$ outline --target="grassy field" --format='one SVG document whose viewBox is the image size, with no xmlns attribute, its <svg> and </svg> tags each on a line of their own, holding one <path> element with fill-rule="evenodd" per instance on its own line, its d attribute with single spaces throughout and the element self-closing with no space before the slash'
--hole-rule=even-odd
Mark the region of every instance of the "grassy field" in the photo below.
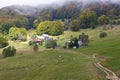
<svg viewBox="0 0 120 80">
<path fill-rule="evenodd" d="M 89 39 L 92 40 L 98 40 L 99 38 L 99 33 L 103 30 L 99 27 L 96 29 L 82 29 L 78 32 L 65 31 L 63 35 L 53 37 L 53 38 L 58 39 L 59 39 L 58 42 L 59 43 L 63 46 L 67 40 L 68 41 L 69 41 L 71 36 L 76 37 L 78 38 L 80 34 L 81 35 L 84 31 L 85 34 L 89 35 Z"/>
<path fill-rule="evenodd" d="M 1 59 L 0 62 L 0 80 L 34 80 L 101 80 L 101 79 L 95 68 L 92 63 L 93 61 L 93 59 L 86 55 L 76 52 L 68 50 L 62 50 L 57 49 L 55 50 L 49 50 L 43 51 L 37 54 L 27 54 L 19 55 L 17 56 L 4 59 Z"/>
<path fill-rule="evenodd" d="M 95 41 L 91 41 L 89 47 L 87 48 L 81 48 L 77 50 L 83 52 L 85 53 L 88 54 L 99 54 L 97 55 L 102 56 L 103 60 L 102 59 L 103 64 L 112 70 L 116 72 L 119 77 L 120 75 L 120 64 L 119 66 L 120 60 L 120 26 L 117 27 L 106 31 L 108 35 L 109 36 L 103 39 L 92 39 Z M 98 35 L 98 33 L 95 34 Z"/>
<path fill-rule="evenodd" d="M 9 41 L 9 45 L 12 46 L 14 46 L 17 50 L 17 55 L 22 54 L 33 54 L 34 53 L 33 48 L 33 46 L 31 46 L 27 43 L 29 42 L 24 42 L 14 41 L 16 42 L 12 41 Z M 46 50 L 44 46 L 39 46 L 39 51 L 43 51 Z M 0 50 L 0 54 L 2 54 L 2 52 L 3 48 L 1 49 Z"/>
<path fill-rule="evenodd" d="M 74 49 L 76 50 L 74 51 L 77 51 L 90 55 L 96 54 L 100 56 L 102 59 L 102 61 L 103 65 L 104 65 L 114 71 L 115 71 L 118 76 L 120 76 L 120 64 L 119 66 L 120 60 L 120 26 L 114 26 L 114 28 L 112 29 L 102 30 L 102 28 L 100 27 L 96 29 L 92 30 L 90 29 L 82 30 L 79 32 L 72 32 L 66 31 L 65 34 L 61 35 L 60 38 L 64 40 L 58 42 L 61 43 L 63 46 L 66 40 L 67 41 L 68 41 L 70 37 L 71 35 L 76 36 L 77 36 L 83 32 L 84 32 L 84 33 L 89 35 L 90 42 L 89 47 L 85 48 Z M 107 33 L 107 37 L 102 39 L 99 38 L 99 34 L 102 32 L 106 32 Z M 66 39 L 67 37 L 68 39 Z"/>
<path fill-rule="evenodd" d="M 57 49 L 53 50 L 53 49 L 48 50 L 44 49 L 46 48 L 40 47 L 38 55 L 33 52 L 33 47 L 28 45 L 28 43 L 26 42 L 16 42 L 10 41 L 10 45 L 14 45 L 16 47 L 17 51 L 17 56 L 13 57 L 6 58 L 4 59 L 0 59 L 0 80 L 18 80 L 16 79 L 23 80 L 104 80 L 100 77 L 103 77 L 100 71 L 96 69 L 93 65 L 94 60 L 89 56 L 92 56 L 94 54 L 98 55 L 102 60 L 101 60 L 104 65 L 117 73 L 117 75 L 120 75 L 120 64 L 119 66 L 120 60 L 120 26 L 116 26 L 112 29 L 104 30 L 103 31 L 101 27 L 99 27 L 96 29 L 89 29 L 81 30 L 78 32 L 64 31 L 66 32 L 62 35 L 54 37 L 53 38 L 59 39 L 58 42 L 59 43 L 63 46 L 65 42 L 69 40 L 71 35 L 74 37 L 78 37 L 82 32 L 89 35 L 90 43 L 89 42 L 89 47 L 84 48 L 82 47 L 78 49 L 67 50 L 61 49 Z M 99 38 L 99 34 L 104 31 L 106 32 L 108 36 L 105 38 L 101 39 Z M 2 49 L 0 49 L 0 53 L 2 53 Z"/>
</svg>

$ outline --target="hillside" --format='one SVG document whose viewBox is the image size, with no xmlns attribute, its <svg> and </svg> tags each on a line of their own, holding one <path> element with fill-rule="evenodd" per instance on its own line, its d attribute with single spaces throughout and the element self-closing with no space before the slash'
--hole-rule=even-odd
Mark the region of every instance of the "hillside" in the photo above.
<svg viewBox="0 0 120 80">
<path fill-rule="evenodd" d="M 89 80 L 87 79 L 94 80 L 99 80 L 102 78 L 98 75 L 97 71 L 92 64 L 93 60 L 93 59 L 86 55 L 72 51 L 72 52 L 69 50 L 61 50 L 57 49 L 59 50 L 48 50 L 40 52 L 38 53 L 40 54 L 31 54 L 17 55 L 19 56 L 3 59 L 0 60 L 0 80 L 17 80 L 15 79 L 24 80 L 43 80 Z"/>
<path fill-rule="evenodd" d="M 103 65 L 109 68 L 114 71 L 115 71 L 118 76 L 120 75 L 120 64 L 119 66 L 120 60 L 120 36 L 119 38 L 120 34 L 120 26 L 115 26 L 115 24 L 113 29 L 103 30 L 102 31 L 102 27 L 98 27 L 98 28 L 93 30 L 89 29 L 85 29 L 84 31 L 84 29 L 79 32 L 74 32 L 66 31 L 65 34 L 64 34 L 60 36 L 59 35 L 60 39 L 59 43 L 63 45 L 64 45 L 65 42 L 69 40 L 69 39 L 72 34 L 74 37 L 78 37 L 80 33 L 81 34 L 83 31 L 84 33 L 89 35 L 90 42 L 89 47 L 85 48 L 75 49 L 75 51 L 81 52 L 92 56 L 94 54 L 98 55 L 101 60 Z M 102 39 L 98 37 L 100 36 L 98 35 L 102 32 L 106 32 L 107 33 L 107 37 Z"/>
<path fill-rule="evenodd" d="M 17 5 L 7 6 L 0 9 L 0 80 L 18 80 L 16 79 L 23 80 L 106 80 L 106 75 L 110 75 L 115 73 L 115 76 L 120 78 L 120 64 L 119 66 L 120 60 L 120 5 L 117 0 L 90 0 L 92 1 L 84 0 L 67 0 L 69 1 L 64 1 L 60 3 L 55 3 L 48 5 L 29 6 L 23 5 Z M 105 33 L 107 36 L 100 38 L 100 33 Z M 100 64 L 104 68 L 100 69 Z M 104 71 L 109 71 L 107 72 Z"/>
<path fill-rule="evenodd" d="M 113 29 L 103 30 L 101 29 L 103 28 L 99 27 L 93 30 L 89 29 L 82 30 L 79 32 L 74 32 L 66 31 L 63 35 L 59 36 L 59 39 L 58 43 L 60 43 L 62 47 L 66 41 L 68 41 L 70 36 L 73 35 L 73 37 L 77 36 L 83 32 L 89 35 L 90 42 L 89 46 L 85 48 L 83 47 L 82 47 L 78 49 L 67 50 L 59 48 L 54 50 L 52 49 L 47 50 L 41 47 L 40 48 L 40 52 L 37 54 L 34 53 L 32 49 L 27 43 L 11 42 L 10 41 L 10 45 L 14 45 L 16 47 L 17 51 L 17 55 L 14 57 L 2 59 L 0 59 L 0 79 L 3 80 L 16 80 L 18 77 L 20 80 L 24 80 L 28 79 L 31 80 L 32 78 L 35 80 L 39 79 L 44 80 L 54 80 L 52 79 L 59 80 L 65 80 L 63 79 L 70 80 L 68 79 L 77 80 L 86 80 L 88 79 L 101 80 L 103 76 L 103 72 L 101 72 L 93 65 L 94 59 L 92 59 L 93 54 L 94 55 L 97 55 L 103 65 L 115 72 L 117 75 L 118 76 L 120 75 L 119 71 L 120 67 L 118 63 L 120 63 L 120 58 L 119 52 L 120 48 L 119 46 L 120 44 L 119 39 L 120 41 L 119 35 L 120 37 L 119 31 L 120 33 L 120 27 L 115 25 Z M 107 32 L 107 37 L 102 39 L 100 38 L 99 37 L 100 32 L 101 32 L 104 31 Z M 3 50 L 1 49 L 0 49 L 1 52 Z M 58 36 L 56 37 L 53 38 L 57 38 Z M 91 73 L 92 71 L 92 75 Z"/>
<path fill-rule="evenodd" d="M 61 3 L 61 5 L 57 3 L 55 5 L 55 3 L 48 5 L 34 6 L 17 5 L 14 5 L 1 8 L 0 11 L 1 16 L 4 15 L 21 15 L 26 16 L 24 15 L 29 16 L 27 15 L 31 16 L 35 16 L 36 18 L 40 16 L 43 12 L 45 9 L 45 11 L 48 10 L 52 15 L 52 20 L 57 19 L 69 18 L 73 18 L 73 19 L 77 17 L 75 16 L 78 16 L 80 12 L 84 10 L 89 9 L 96 11 L 98 15 L 101 14 L 107 14 L 107 10 L 108 11 L 112 9 L 114 9 L 119 12 L 116 12 L 116 14 L 117 16 L 120 12 L 120 6 L 118 1 L 118 4 L 115 0 L 115 2 L 113 1 L 109 1 L 105 0 L 107 1 L 94 0 L 90 2 L 91 1 L 86 1 L 76 0 L 74 1 L 70 0 L 72 1 L 67 1 L 63 3 Z"/>
<path fill-rule="evenodd" d="M 109 68 L 114 71 L 115 71 L 118 76 L 120 75 L 120 64 L 119 66 L 120 60 L 120 53 L 119 55 L 120 51 L 119 52 L 120 48 L 120 32 L 119 34 L 120 30 L 120 26 L 118 26 L 110 30 L 108 30 L 106 31 L 108 35 L 109 36 L 104 39 L 98 39 L 94 36 L 98 36 L 99 35 L 99 31 L 96 35 L 94 35 L 92 40 L 95 40 L 90 43 L 90 47 L 89 47 L 86 49 L 82 48 L 78 50 L 80 51 L 90 55 L 95 54 L 99 55 L 102 59 L 101 61 L 103 62 L 103 65 L 107 66 Z M 92 34 L 94 34 L 93 32 Z"/>
<path fill-rule="evenodd" d="M 56 4 L 36 6 L 37 7 L 29 6 L 23 6 L 17 5 L 7 6 L 0 9 L 0 28 L 1 30 L 5 30 L 1 28 L 4 28 L 4 24 L 8 25 L 6 28 L 7 28 L 7 33 L 9 29 L 14 25 L 17 27 L 25 27 L 26 29 L 35 28 L 40 22 L 48 20 L 52 21 L 56 20 L 60 20 L 64 21 L 69 19 L 71 20 L 78 19 L 83 12 L 86 12 L 86 10 L 94 11 L 96 15 L 96 19 L 100 19 L 98 18 L 102 15 L 106 15 L 108 19 L 112 16 L 113 23 L 118 24 L 120 23 L 114 21 L 119 20 L 120 10 L 120 5 L 118 3 L 110 1 L 104 2 L 105 1 L 100 1 L 96 0 L 91 2 L 86 3 L 84 2 L 78 1 L 74 0 L 76 1 L 69 1 L 62 3 L 64 4 L 58 5 Z M 9 25 L 10 23 L 12 26 Z M 96 23 L 99 24 L 99 22 Z"/>
</svg>

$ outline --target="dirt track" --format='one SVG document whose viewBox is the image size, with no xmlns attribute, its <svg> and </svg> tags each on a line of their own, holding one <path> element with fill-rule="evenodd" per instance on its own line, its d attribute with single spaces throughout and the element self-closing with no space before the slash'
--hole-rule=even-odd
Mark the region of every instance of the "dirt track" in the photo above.
<svg viewBox="0 0 120 80">
<path fill-rule="evenodd" d="M 120 80 L 120 79 L 114 72 L 107 68 L 101 65 L 100 61 L 96 62 L 94 62 L 94 65 L 98 68 L 105 73 L 106 73 L 106 78 L 110 80 Z M 94 54 L 93 57 L 93 58 L 98 59 Z"/>
</svg>

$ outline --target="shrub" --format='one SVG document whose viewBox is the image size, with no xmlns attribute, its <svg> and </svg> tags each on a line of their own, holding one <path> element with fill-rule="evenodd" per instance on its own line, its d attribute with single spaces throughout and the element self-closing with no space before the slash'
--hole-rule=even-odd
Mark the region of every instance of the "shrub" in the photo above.
<svg viewBox="0 0 120 80">
<path fill-rule="evenodd" d="M 55 48 L 56 44 L 56 41 L 54 40 L 46 40 L 45 43 L 45 47 L 48 48 Z"/>
<path fill-rule="evenodd" d="M 33 45 L 35 43 L 31 41 L 28 42 L 29 45 Z"/>
<path fill-rule="evenodd" d="M 39 49 L 37 44 L 36 43 L 33 47 L 34 52 L 38 52 Z"/>
<path fill-rule="evenodd" d="M 74 45 L 73 41 L 70 41 L 69 45 L 68 43 L 69 48 L 73 48 Z"/>
<path fill-rule="evenodd" d="M 114 20 L 113 19 L 112 24 L 116 25 L 116 21 Z"/>
<path fill-rule="evenodd" d="M 7 57 L 14 56 L 16 54 L 16 50 L 14 46 L 11 47 L 10 45 L 8 48 L 3 49 L 2 53 L 3 57 Z"/>
<path fill-rule="evenodd" d="M 107 35 L 107 33 L 105 32 L 101 32 L 103 33 L 100 33 L 99 37 L 102 38 L 106 37 Z"/>
<path fill-rule="evenodd" d="M 120 20 L 119 21 L 118 19 L 117 24 L 120 25 Z"/>
<path fill-rule="evenodd" d="M 76 37 L 74 40 L 74 46 L 76 46 L 76 48 L 79 48 L 78 39 Z"/>
<path fill-rule="evenodd" d="M 9 38 L 12 40 L 17 40 L 26 41 L 27 39 L 27 30 L 25 28 L 21 28 L 13 27 L 11 29 L 10 27 L 9 34 Z"/>
<path fill-rule="evenodd" d="M 48 48 L 52 48 L 52 40 L 46 40 L 45 43 L 45 47 Z"/>
<path fill-rule="evenodd" d="M 71 30 L 77 32 L 75 31 L 79 31 L 80 27 L 78 25 L 78 21 L 77 20 L 73 20 L 72 23 L 72 25 L 70 27 Z"/>
<path fill-rule="evenodd" d="M 8 41 L 7 37 L 6 37 L 1 34 L 0 35 L 0 48 L 6 47 L 8 45 Z"/>
<path fill-rule="evenodd" d="M 0 48 L 2 48 L 8 46 L 9 43 L 7 42 L 5 42 L 1 44 Z"/>
<path fill-rule="evenodd" d="M 53 40 L 52 43 L 52 48 L 55 48 L 57 45 L 56 40 Z"/>
</svg>

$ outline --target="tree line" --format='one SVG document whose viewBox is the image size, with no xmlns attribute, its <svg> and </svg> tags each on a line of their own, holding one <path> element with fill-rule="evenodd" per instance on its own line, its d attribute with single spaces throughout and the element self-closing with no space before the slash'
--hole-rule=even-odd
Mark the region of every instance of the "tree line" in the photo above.
<svg viewBox="0 0 120 80">
<path fill-rule="evenodd" d="M 4 35 L 8 35 L 13 37 L 13 35 L 12 35 L 14 31 L 17 31 L 13 34 L 15 34 L 13 40 L 17 38 L 21 31 L 16 28 L 20 28 L 22 30 L 21 28 L 26 28 L 22 31 L 25 31 L 25 29 L 29 29 L 32 28 L 36 29 L 37 34 L 44 34 L 55 35 L 59 35 L 63 33 L 65 31 L 63 30 L 79 31 L 79 29 L 93 28 L 91 29 L 93 29 L 97 27 L 97 25 L 103 25 L 103 28 L 105 28 L 107 24 L 110 24 L 112 28 L 112 24 L 119 25 L 120 23 L 120 5 L 113 3 L 104 3 L 100 4 L 96 3 L 92 3 L 86 6 L 82 7 L 82 3 L 81 3 L 70 2 L 60 7 L 54 8 L 48 8 L 44 9 L 37 14 L 37 13 L 34 15 L 19 15 L 19 14 L 9 10 L 6 13 L 5 11 L 1 12 L 0 13 L 0 33 L 2 33 Z M 11 27 L 16 27 L 14 29 Z M 7 14 L 4 14 L 5 13 Z M 12 31 L 13 29 L 13 32 Z M 17 34 L 17 37 L 16 36 Z M 11 40 L 11 37 L 10 38 Z"/>
</svg>

